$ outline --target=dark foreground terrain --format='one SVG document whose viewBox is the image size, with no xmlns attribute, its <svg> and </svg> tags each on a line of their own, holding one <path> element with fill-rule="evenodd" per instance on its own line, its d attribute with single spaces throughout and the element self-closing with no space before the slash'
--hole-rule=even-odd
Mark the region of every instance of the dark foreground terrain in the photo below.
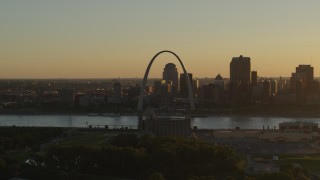
<svg viewBox="0 0 320 180">
<path fill-rule="evenodd" d="M 8 179 L 14 177 L 29 179 L 179 179 L 261 179 L 282 179 L 313 178 L 313 174 L 310 174 L 308 169 L 293 166 L 294 158 L 280 164 L 278 172 L 259 172 L 255 174 L 249 173 L 247 168 L 248 163 L 252 163 L 245 154 L 236 152 L 231 147 L 224 145 L 219 145 L 195 139 L 185 138 L 162 138 L 154 137 L 136 131 L 124 130 L 85 129 L 49 128 L 3 127 L 0 130 L 0 179 Z"/>
</svg>

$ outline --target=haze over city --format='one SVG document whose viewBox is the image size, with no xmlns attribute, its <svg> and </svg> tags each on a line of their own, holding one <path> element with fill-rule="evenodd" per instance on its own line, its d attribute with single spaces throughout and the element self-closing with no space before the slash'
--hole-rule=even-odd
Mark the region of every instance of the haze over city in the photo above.
<svg viewBox="0 0 320 180">
<path fill-rule="evenodd" d="M 320 58 L 319 50 L 320 44 L 320 26 L 318 18 L 320 14 L 318 9 L 320 2 L 315 0 L 306 2 L 289 0 L 279 1 L 193 1 L 162 1 L 152 2 L 144 0 L 140 1 L 54 1 L 47 2 L 39 1 L 0 1 L 0 8 L 0 60 L 0 78 L 95 78 L 142 77 L 148 62 L 154 54 L 161 50 L 167 49 L 176 52 L 183 60 L 189 72 L 193 73 L 195 77 L 215 77 L 219 72 L 224 77 L 229 77 L 229 64 L 232 58 L 241 55 L 252 57 L 252 70 L 259 70 L 259 76 L 282 76 L 289 77 L 298 64 L 313 64 L 315 76 L 319 76 Z M 164 54 L 160 56 L 150 73 L 150 77 L 160 77 L 165 64 L 169 62 L 178 63 L 171 55 Z"/>
</svg>

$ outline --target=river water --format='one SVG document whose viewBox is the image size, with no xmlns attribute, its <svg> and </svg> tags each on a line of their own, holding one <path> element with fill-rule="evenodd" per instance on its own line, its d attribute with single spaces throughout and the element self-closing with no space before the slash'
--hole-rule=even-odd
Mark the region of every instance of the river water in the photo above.
<svg viewBox="0 0 320 180">
<path fill-rule="evenodd" d="M 90 124 L 94 127 L 98 126 L 103 127 L 107 125 L 111 128 L 117 127 L 118 128 L 123 126 L 135 129 L 137 128 L 138 120 L 138 116 L 130 116 L 110 117 L 98 116 L 76 115 L 0 115 L 0 126 L 13 126 L 46 127 L 88 127 Z M 293 122 L 297 121 L 314 122 L 320 124 L 320 118 L 304 118 L 270 117 L 232 117 L 210 116 L 208 117 L 198 117 L 192 118 L 191 123 L 192 126 L 196 126 L 200 129 L 234 129 L 235 127 L 239 127 L 242 129 L 262 129 L 263 127 L 268 128 L 278 128 L 278 124 L 282 122 Z"/>
</svg>

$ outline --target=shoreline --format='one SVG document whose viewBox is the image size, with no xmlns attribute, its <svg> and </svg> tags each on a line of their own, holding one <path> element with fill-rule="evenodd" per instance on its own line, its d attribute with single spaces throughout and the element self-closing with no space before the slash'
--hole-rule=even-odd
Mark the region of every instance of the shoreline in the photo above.
<svg viewBox="0 0 320 180">
<path fill-rule="evenodd" d="M 262 117 L 271 118 L 320 118 L 320 114 L 316 115 L 298 115 L 278 114 L 271 114 L 273 115 L 267 114 L 248 114 L 244 115 L 238 114 L 222 114 L 209 113 L 205 114 L 195 114 L 193 118 L 198 118 L 217 117 L 239 117 L 244 118 L 249 117 L 247 118 L 254 117 Z M 96 117 L 88 115 L 91 113 L 0 113 L 0 116 L 39 116 L 43 115 L 52 116 L 81 116 Z M 120 113 L 121 115 L 119 116 L 138 116 L 138 114 L 136 113 Z M 98 117 L 107 117 L 109 116 L 104 116 L 99 114 L 101 113 L 96 113 L 100 115 L 95 115 Z"/>
</svg>

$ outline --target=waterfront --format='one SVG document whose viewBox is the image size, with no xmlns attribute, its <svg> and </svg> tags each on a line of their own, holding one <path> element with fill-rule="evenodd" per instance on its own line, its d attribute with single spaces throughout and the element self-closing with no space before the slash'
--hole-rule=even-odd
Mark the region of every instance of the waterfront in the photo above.
<svg viewBox="0 0 320 180">
<path fill-rule="evenodd" d="M 88 127 L 90 124 L 94 127 L 99 126 L 103 126 L 107 125 L 111 128 L 118 127 L 116 128 L 125 127 L 130 127 L 134 129 L 137 128 L 138 120 L 138 116 L 130 116 L 110 117 L 98 116 L 76 115 L 0 115 L 0 126 L 16 126 L 39 127 Z M 211 116 L 207 117 L 196 117 L 191 119 L 191 126 L 197 126 L 198 129 L 233 129 L 239 127 L 242 129 L 262 129 L 263 127 L 268 128 L 278 128 L 278 124 L 282 122 L 291 122 L 300 121 L 320 123 L 320 118 L 304 118 L 282 117 L 236 117 Z"/>
</svg>

